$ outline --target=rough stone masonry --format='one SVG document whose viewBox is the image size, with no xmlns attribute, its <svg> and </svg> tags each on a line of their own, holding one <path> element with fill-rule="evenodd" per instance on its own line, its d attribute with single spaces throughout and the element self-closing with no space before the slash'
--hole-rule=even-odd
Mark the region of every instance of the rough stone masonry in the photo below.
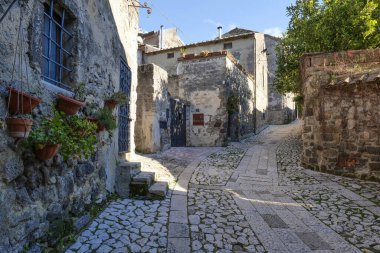
<svg viewBox="0 0 380 253">
<path fill-rule="evenodd" d="M 313 54 L 305 55 L 301 61 L 302 86 L 304 98 L 303 154 L 302 159 L 305 166 L 309 168 L 333 173 L 359 177 L 363 179 L 380 180 L 380 48 L 371 50 L 362 50 L 328 54 Z"/>
<path fill-rule="evenodd" d="M 16 71 L 16 84 L 20 84 L 20 75 L 26 81 L 25 64 L 27 68 L 29 85 L 23 84 L 23 91 L 38 97 L 43 101 L 32 113 L 35 127 L 39 124 L 40 117 L 50 115 L 56 101 L 57 92 L 68 92 L 42 80 L 43 44 L 46 33 L 44 29 L 44 13 L 53 2 L 56 7 L 53 12 L 65 9 L 65 27 L 73 35 L 67 46 L 71 51 L 70 66 L 73 70 L 66 80 L 69 88 L 78 83 L 85 83 L 86 110 L 80 115 L 85 116 L 92 105 L 94 109 L 103 108 L 103 100 L 119 89 L 121 57 L 129 65 L 132 74 L 131 93 L 131 118 L 135 118 L 135 105 L 136 95 L 138 12 L 134 7 L 130 7 L 132 1 L 113 0 L 109 1 L 78 1 L 72 0 L 62 1 L 48 1 L 26 0 L 19 2 L 25 5 L 15 4 L 0 25 L 0 123 L 8 113 L 6 87 L 12 83 L 12 68 L 15 55 L 19 56 L 20 50 L 15 47 L 20 21 L 24 33 L 22 50 L 25 60 L 22 73 Z M 118 134 L 117 130 L 109 134 L 105 132 L 98 135 L 98 145 L 96 154 L 88 160 L 71 159 L 64 161 L 60 155 L 47 162 L 38 161 L 34 156 L 31 149 L 23 149 L 14 145 L 15 139 L 9 136 L 7 130 L 1 126 L 0 131 L 0 252 L 21 252 L 24 246 L 49 235 L 49 231 L 59 232 L 54 226 L 56 222 L 68 218 L 68 225 L 73 223 L 80 229 L 90 218 L 85 215 L 93 203 L 104 201 L 108 191 L 113 192 L 116 161 L 118 157 L 117 138 Z M 53 243 L 58 238 L 54 233 L 53 238 L 47 241 Z M 131 134 L 131 149 L 134 150 L 133 137 Z M 20 64 L 16 61 L 16 69 L 20 70 Z M 131 120 L 131 127 L 133 130 L 135 120 Z"/>
</svg>

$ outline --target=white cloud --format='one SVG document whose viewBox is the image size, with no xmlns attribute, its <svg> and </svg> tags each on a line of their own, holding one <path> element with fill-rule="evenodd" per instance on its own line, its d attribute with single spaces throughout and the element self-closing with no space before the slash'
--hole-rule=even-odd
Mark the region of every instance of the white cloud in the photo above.
<svg viewBox="0 0 380 253">
<path fill-rule="evenodd" d="M 281 28 L 277 27 L 271 27 L 273 28 L 268 28 L 263 30 L 263 33 L 271 35 L 277 37 L 282 37 L 283 30 L 282 32 Z"/>
</svg>

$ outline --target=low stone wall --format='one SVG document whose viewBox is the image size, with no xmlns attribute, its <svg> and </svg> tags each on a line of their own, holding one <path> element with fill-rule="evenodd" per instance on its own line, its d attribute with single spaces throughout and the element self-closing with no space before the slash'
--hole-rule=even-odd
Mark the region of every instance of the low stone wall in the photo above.
<svg viewBox="0 0 380 253">
<path fill-rule="evenodd" d="M 148 64 L 139 66 L 139 71 L 137 91 L 138 96 L 137 101 L 137 114 L 135 130 L 135 135 L 136 151 L 146 153 L 152 153 L 164 150 L 170 148 L 171 144 L 170 135 L 170 111 L 169 94 L 167 86 L 168 80 L 168 76 L 166 71 L 154 64 Z"/>
<path fill-rule="evenodd" d="M 319 54 L 305 55 L 301 62 L 301 71 L 303 88 L 304 102 L 303 151 L 302 160 L 304 165 L 309 168 L 333 173 L 359 177 L 363 179 L 380 180 L 380 49 L 373 50 L 363 50 L 329 54 Z"/>
</svg>

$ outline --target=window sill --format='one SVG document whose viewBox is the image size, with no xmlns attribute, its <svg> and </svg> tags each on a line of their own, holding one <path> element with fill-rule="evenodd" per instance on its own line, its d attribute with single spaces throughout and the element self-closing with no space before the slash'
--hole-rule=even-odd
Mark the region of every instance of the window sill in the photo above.
<svg viewBox="0 0 380 253">
<path fill-rule="evenodd" d="M 41 79 L 41 83 L 49 90 L 55 93 L 60 93 L 67 96 L 72 97 L 75 95 L 73 92 L 67 90 L 50 83 L 46 81 Z"/>
</svg>

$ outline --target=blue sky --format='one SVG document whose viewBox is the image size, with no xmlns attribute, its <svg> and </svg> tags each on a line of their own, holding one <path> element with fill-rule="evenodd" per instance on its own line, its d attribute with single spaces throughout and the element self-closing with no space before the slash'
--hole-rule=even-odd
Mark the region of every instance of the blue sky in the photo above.
<svg viewBox="0 0 380 253">
<path fill-rule="evenodd" d="M 237 27 L 268 33 L 277 36 L 287 28 L 289 19 L 286 15 L 286 7 L 295 2 L 295 0 L 237 0 L 233 1 L 221 0 L 192 0 L 188 1 L 178 0 L 145 0 L 148 5 L 152 7 L 152 14 L 148 15 L 143 8 L 140 13 L 140 27 L 146 31 L 159 30 L 160 25 L 164 25 L 165 28 L 177 27 L 179 30 L 179 35 L 185 43 L 189 43 L 194 42 L 211 39 L 217 36 L 217 26 L 222 25 L 224 33 L 232 28 Z"/>
</svg>

